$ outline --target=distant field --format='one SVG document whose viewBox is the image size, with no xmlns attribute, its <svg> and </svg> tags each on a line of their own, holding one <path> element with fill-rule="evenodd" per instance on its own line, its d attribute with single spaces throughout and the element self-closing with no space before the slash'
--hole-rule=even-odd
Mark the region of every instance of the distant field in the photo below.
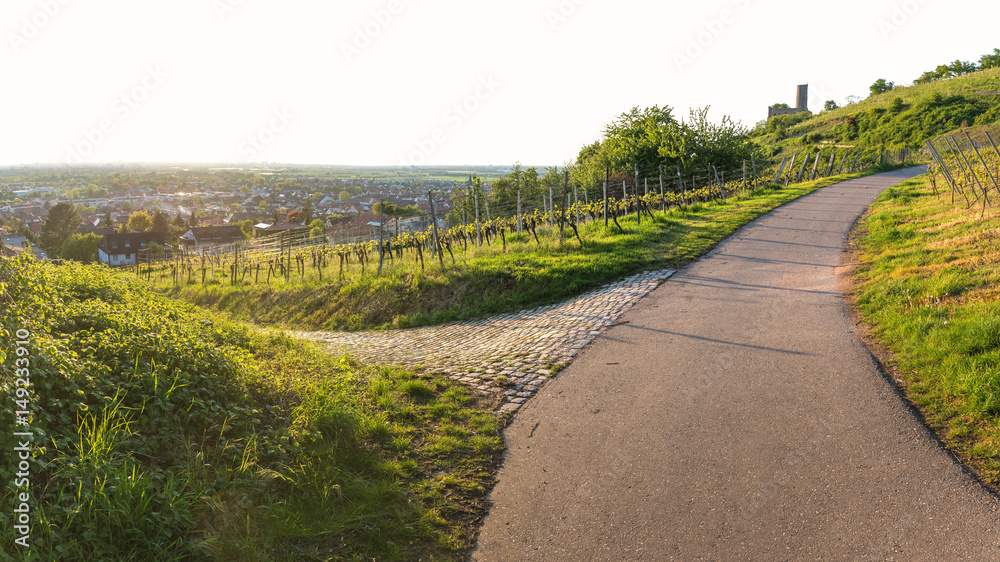
<svg viewBox="0 0 1000 562">
<path fill-rule="evenodd" d="M 288 166 L 275 166 L 282 177 L 320 177 L 332 179 L 393 180 L 429 180 L 450 181 L 460 183 L 466 182 L 470 175 L 475 174 L 487 181 L 494 180 L 509 172 L 512 166 L 485 167 L 481 166 L 459 167 L 421 167 L 413 168 L 391 167 L 366 167 L 332 166 L 302 167 L 290 165 Z"/>
<path fill-rule="evenodd" d="M 514 165 L 493 166 L 400 167 L 320 166 L 284 164 L 262 165 L 198 164 L 182 165 L 166 164 L 140 164 L 79 166 L 69 169 L 65 167 L 21 166 L 0 168 L 0 186 L 29 184 L 39 186 L 63 186 L 102 180 L 118 175 L 134 175 L 138 178 L 161 177 L 181 174 L 186 181 L 200 181 L 199 176 L 207 177 L 226 173 L 259 175 L 290 179 L 299 178 L 319 178 L 333 180 L 385 180 L 467 182 L 470 175 L 474 174 L 486 181 L 493 181 L 508 173 Z"/>
</svg>

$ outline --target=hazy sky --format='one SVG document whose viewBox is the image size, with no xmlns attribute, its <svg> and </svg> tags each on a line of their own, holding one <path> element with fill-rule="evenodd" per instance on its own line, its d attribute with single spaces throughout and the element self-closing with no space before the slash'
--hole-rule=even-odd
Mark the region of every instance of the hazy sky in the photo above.
<svg viewBox="0 0 1000 562">
<path fill-rule="evenodd" d="M 605 123 L 634 106 L 669 105 L 682 117 L 693 107 L 710 105 L 714 121 L 727 114 L 749 126 L 764 118 L 768 104 L 795 102 L 795 85 L 810 84 L 810 109 L 820 109 L 824 100 L 867 95 L 868 87 L 878 77 L 907 84 L 926 70 L 955 59 L 972 60 L 1000 45 L 995 29 L 998 7 L 994 2 L 950 0 L 844 0 L 837 2 L 774 0 L 639 1 L 635 0 L 383 0 L 348 2 L 309 0 L 4 0 L 0 5 L 0 101 L 2 105 L 0 164 L 142 161 L 261 162 L 367 165 L 438 164 L 561 164 L 573 159 L 581 147 L 599 138 Z"/>
</svg>

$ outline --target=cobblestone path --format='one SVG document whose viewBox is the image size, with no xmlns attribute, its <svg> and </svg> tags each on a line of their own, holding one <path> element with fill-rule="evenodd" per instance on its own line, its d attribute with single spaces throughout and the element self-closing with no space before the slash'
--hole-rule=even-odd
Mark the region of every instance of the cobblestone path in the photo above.
<svg viewBox="0 0 1000 562">
<path fill-rule="evenodd" d="M 316 341 L 335 352 L 347 352 L 360 361 L 371 364 L 390 364 L 441 373 L 484 392 L 502 393 L 504 397 L 500 412 L 516 412 L 555 372 L 564 367 L 585 347 L 641 299 L 674 274 L 674 270 L 661 270 L 636 275 L 567 302 L 517 313 L 496 316 L 476 321 L 456 322 L 439 326 L 383 332 L 295 332 L 296 336 Z"/>
</svg>

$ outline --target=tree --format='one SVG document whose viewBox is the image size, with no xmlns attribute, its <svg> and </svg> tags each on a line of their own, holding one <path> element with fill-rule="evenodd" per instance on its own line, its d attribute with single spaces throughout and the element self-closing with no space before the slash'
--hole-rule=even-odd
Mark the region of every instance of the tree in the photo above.
<svg viewBox="0 0 1000 562">
<path fill-rule="evenodd" d="M 238 221 L 235 224 L 240 227 L 242 233 L 245 239 L 251 239 L 253 236 L 253 222 L 250 220 L 244 220 Z"/>
<path fill-rule="evenodd" d="M 599 190 L 606 178 L 608 160 L 604 143 L 599 141 L 583 147 L 578 154 L 575 164 L 571 170 L 571 180 L 574 184 L 597 189 L 600 194 Z"/>
<path fill-rule="evenodd" d="M 315 219 L 310 223 L 311 231 L 311 237 L 317 237 L 323 235 L 325 228 L 325 222 L 320 219 Z"/>
<path fill-rule="evenodd" d="M 677 129 L 677 123 L 672 114 L 673 108 L 655 106 L 645 109 L 634 108 L 630 111 L 621 115 L 605 128 L 605 144 L 610 165 L 617 170 L 631 171 L 635 165 L 639 166 L 641 172 L 647 174 L 658 169 L 661 159 L 661 147 L 669 143 L 670 132 Z"/>
<path fill-rule="evenodd" d="M 298 210 L 294 210 L 287 214 L 286 219 L 288 223 L 299 224 L 303 223 L 303 215 L 302 211 Z"/>
<path fill-rule="evenodd" d="M 349 201 L 351 198 L 351 194 L 347 191 L 340 191 L 339 196 L 338 194 L 339 201 L 344 202 Z"/>
<path fill-rule="evenodd" d="M 170 223 L 169 218 L 166 214 L 161 211 L 157 211 L 152 218 L 152 223 L 151 230 L 154 232 L 161 232 L 165 233 L 169 232 Z"/>
<path fill-rule="evenodd" d="M 106 213 L 104 217 L 101 222 L 101 228 L 114 228 L 114 222 L 112 218 L 110 213 Z"/>
<path fill-rule="evenodd" d="M 786 103 L 776 103 L 771 106 L 772 108 L 777 109 L 791 109 L 791 107 Z"/>
<path fill-rule="evenodd" d="M 313 205 L 311 200 L 307 200 L 301 212 L 301 219 L 303 224 L 310 224 L 314 217 L 314 212 Z"/>
<path fill-rule="evenodd" d="M 152 218 L 145 211 L 138 211 L 131 214 L 129 220 L 123 227 L 123 232 L 133 231 L 136 232 L 148 232 L 153 226 Z"/>
<path fill-rule="evenodd" d="M 188 221 L 188 225 L 192 227 L 194 227 L 198 226 L 199 222 L 196 212 L 192 210 Z"/>
<path fill-rule="evenodd" d="M 62 202 L 50 208 L 41 232 L 41 245 L 50 257 L 57 257 L 62 245 L 71 235 L 75 234 L 82 221 L 79 215 L 70 203 Z"/>
<path fill-rule="evenodd" d="M 496 180 L 491 184 L 488 199 L 491 208 L 494 214 L 498 214 L 504 210 L 516 210 L 518 193 L 520 190 L 522 202 L 535 201 L 541 192 L 541 187 L 536 168 L 524 169 L 520 163 L 516 163 L 512 172 Z M 480 205 L 484 204 L 481 198 Z M 406 209 L 414 209 L 412 206 Z"/>
<path fill-rule="evenodd" d="M 660 152 L 663 164 L 679 166 L 686 172 L 692 170 L 705 170 L 710 164 L 718 169 L 732 169 L 741 167 L 744 160 L 749 161 L 753 158 L 762 161 L 761 147 L 752 141 L 749 130 L 725 116 L 718 125 L 707 118 L 709 107 L 698 109 L 692 109 L 688 119 L 683 121 L 665 137 Z M 781 116 L 773 119 L 803 120 L 809 116 L 809 112 L 801 112 L 797 114 Z"/>
<path fill-rule="evenodd" d="M 980 58 L 979 65 L 980 69 L 984 70 L 992 68 L 1000 67 L 1000 49 L 994 49 L 994 53 L 984 55 Z"/>
<path fill-rule="evenodd" d="M 884 93 L 890 91 L 895 88 L 895 84 L 884 79 L 880 78 L 874 83 L 870 87 L 870 92 L 871 96 L 873 96 Z"/>
<path fill-rule="evenodd" d="M 975 64 L 967 61 L 955 60 L 948 67 L 951 76 L 960 76 L 976 72 L 980 68 Z"/>
<path fill-rule="evenodd" d="M 165 248 L 162 246 L 154 242 L 150 242 L 142 247 L 148 252 L 148 256 L 152 259 L 162 259 L 165 255 Z"/>
<path fill-rule="evenodd" d="M 98 260 L 98 250 L 103 237 L 93 234 L 82 235 L 78 234 L 74 234 L 65 240 L 61 246 L 59 254 L 62 258 L 76 261 L 86 264 L 88 264 Z"/>
<path fill-rule="evenodd" d="M 827 100 L 824 105 L 824 111 L 829 111 L 834 110 L 839 108 L 839 105 L 833 100 Z"/>
</svg>

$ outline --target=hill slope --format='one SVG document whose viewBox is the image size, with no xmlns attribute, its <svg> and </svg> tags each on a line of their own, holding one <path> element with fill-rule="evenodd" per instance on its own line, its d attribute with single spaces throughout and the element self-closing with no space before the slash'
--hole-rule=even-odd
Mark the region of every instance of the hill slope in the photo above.
<svg viewBox="0 0 1000 562">
<path fill-rule="evenodd" d="M 882 147 L 888 149 L 921 149 L 926 141 L 964 126 L 981 125 L 1000 121 L 1000 68 L 994 68 L 954 78 L 894 89 L 868 98 L 860 102 L 814 115 L 803 114 L 776 117 L 757 130 L 757 141 L 771 149 L 771 154 L 779 158 L 794 153 L 818 149 Z"/>
</svg>

